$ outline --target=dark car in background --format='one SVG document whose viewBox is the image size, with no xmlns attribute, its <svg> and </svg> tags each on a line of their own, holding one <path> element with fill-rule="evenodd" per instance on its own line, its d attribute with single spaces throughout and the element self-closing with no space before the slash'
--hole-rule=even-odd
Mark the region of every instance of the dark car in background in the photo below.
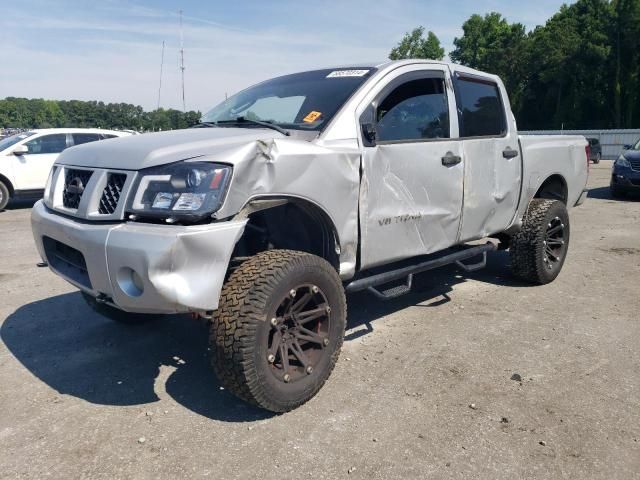
<svg viewBox="0 0 640 480">
<path fill-rule="evenodd" d="M 586 138 L 589 143 L 590 151 L 590 159 L 594 164 L 598 164 L 602 157 L 602 147 L 599 139 L 595 138 Z"/>
<path fill-rule="evenodd" d="M 632 145 L 625 145 L 624 150 L 618 159 L 614 162 L 611 179 L 610 188 L 612 197 L 619 198 L 623 196 L 627 193 L 636 192 L 640 193 L 640 140 Z"/>
</svg>

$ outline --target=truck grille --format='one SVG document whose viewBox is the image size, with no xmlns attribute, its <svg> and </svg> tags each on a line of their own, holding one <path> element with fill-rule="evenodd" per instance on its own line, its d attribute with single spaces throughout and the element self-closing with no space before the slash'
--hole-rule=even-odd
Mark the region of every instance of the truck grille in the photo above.
<svg viewBox="0 0 640 480">
<path fill-rule="evenodd" d="M 116 210 L 123 188 L 127 178 L 126 174 L 112 173 L 108 174 L 107 182 L 100 200 L 99 213 L 105 215 L 113 214 Z"/>
<path fill-rule="evenodd" d="M 67 215 L 88 220 L 107 221 L 115 221 L 122 220 L 124 216 L 124 207 L 132 184 L 136 176 L 135 172 L 97 168 L 86 169 L 82 167 L 59 165 L 55 165 L 52 170 L 49 187 L 45 192 L 44 202 L 47 207 Z"/>
<path fill-rule="evenodd" d="M 629 162 L 633 170 L 640 171 L 640 158 L 636 158 L 632 159 L 629 159 Z"/>
<path fill-rule="evenodd" d="M 69 169 L 65 171 L 63 198 L 63 204 L 65 208 L 76 209 L 78 208 L 85 189 L 93 173 L 93 171 L 73 169 Z"/>
</svg>

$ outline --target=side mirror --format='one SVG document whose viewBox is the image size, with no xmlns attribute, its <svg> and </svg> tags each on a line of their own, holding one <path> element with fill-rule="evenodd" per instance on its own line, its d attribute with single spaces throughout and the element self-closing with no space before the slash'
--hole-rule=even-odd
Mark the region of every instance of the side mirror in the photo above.
<svg viewBox="0 0 640 480">
<path fill-rule="evenodd" d="M 365 141 L 365 146 L 375 146 L 376 142 L 376 129 L 374 124 L 370 123 L 365 123 L 361 125 L 363 137 Z"/>
<path fill-rule="evenodd" d="M 629 150 L 633 148 L 633 145 L 628 144 L 624 144 L 626 145 L 623 145 L 623 150 Z"/>
<path fill-rule="evenodd" d="M 29 152 L 28 146 L 23 144 L 24 145 L 19 145 L 16 147 L 14 149 L 12 153 L 17 156 L 28 154 Z"/>
</svg>

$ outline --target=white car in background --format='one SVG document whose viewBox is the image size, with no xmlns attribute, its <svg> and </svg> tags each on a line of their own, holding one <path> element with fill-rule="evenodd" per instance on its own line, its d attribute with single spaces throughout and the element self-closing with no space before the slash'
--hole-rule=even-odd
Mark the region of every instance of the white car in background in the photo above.
<svg viewBox="0 0 640 480">
<path fill-rule="evenodd" d="M 0 140 L 0 210 L 4 209 L 10 200 L 17 197 L 36 197 L 42 195 L 50 170 L 58 156 L 62 151 L 70 147 L 90 142 L 131 135 L 131 132 L 97 129 L 60 128 L 56 129 L 36 129 L 23 132 Z"/>
</svg>

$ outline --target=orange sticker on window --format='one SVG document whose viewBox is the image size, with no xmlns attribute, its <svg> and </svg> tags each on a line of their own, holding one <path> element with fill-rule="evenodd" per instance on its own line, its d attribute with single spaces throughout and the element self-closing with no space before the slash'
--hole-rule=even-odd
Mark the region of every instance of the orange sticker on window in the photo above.
<svg viewBox="0 0 640 480">
<path fill-rule="evenodd" d="M 307 123 L 312 123 L 316 121 L 322 114 L 321 112 L 313 111 L 312 111 L 302 120 Z"/>
</svg>

